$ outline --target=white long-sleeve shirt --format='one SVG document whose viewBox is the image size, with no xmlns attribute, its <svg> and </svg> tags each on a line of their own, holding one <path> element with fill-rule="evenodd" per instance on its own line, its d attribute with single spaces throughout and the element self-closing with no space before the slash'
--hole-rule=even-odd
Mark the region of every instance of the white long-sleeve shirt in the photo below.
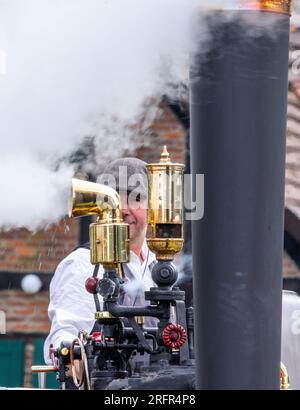
<svg viewBox="0 0 300 410">
<path fill-rule="evenodd" d="M 84 330 L 89 333 L 91 332 L 95 323 L 94 317 L 96 309 L 93 295 L 87 292 L 85 288 L 85 282 L 88 277 L 92 276 L 94 267 L 90 262 L 90 250 L 83 248 L 78 248 L 66 257 L 58 266 L 50 284 L 50 302 L 48 310 L 48 315 L 51 322 L 51 327 L 50 332 L 44 344 L 44 358 L 46 363 L 50 363 L 49 354 L 49 348 L 51 343 L 56 349 L 62 341 L 71 341 L 78 336 L 79 331 Z M 143 292 L 155 286 L 151 276 L 151 270 L 156 261 L 155 254 L 149 250 L 145 241 L 142 248 L 143 264 L 138 256 L 131 251 L 130 254 L 130 262 L 123 265 L 127 292 L 124 298 L 123 304 L 129 306 L 139 306 L 149 304 L 145 301 Z M 102 276 L 104 271 L 101 265 L 99 269 L 98 277 Z M 100 295 L 98 296 L 102 306 L 102 300 Z"/>
</svg>

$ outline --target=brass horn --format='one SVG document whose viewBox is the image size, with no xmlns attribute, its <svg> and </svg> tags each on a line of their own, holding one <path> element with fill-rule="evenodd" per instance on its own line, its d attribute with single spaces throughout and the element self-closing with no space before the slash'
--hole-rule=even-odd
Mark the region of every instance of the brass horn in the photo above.
<svg viewBox="0 0 300 410">
<path fill-rule="evenodd" d="M 116 191 L 108 186 L 78 179 L 72 178 L 71 197 L 69 207 L 69 217 L 80 217 L 90 215 L 98 215 L 97 222 L 90 224 L 90 232 L 91 264 L 101 264 L 107 267 L 116 267 L 121 263 L 125 263 L 129 261 L 129 225 L 122 222 L 122 211 L 120 197 Z"/>
<path fill-rule="evenodd" d="M 122 222 L 121 204 L 119 195 L 115 190 L 108 186 L 78 179 L 72 178 L 71 199 L 69 206 L 69 217 L 77 217 L 91 215 L 97 215 L 101 221 L 105 220 L 110 222 L 114 221 L 118 222 Z"/>
</svg>

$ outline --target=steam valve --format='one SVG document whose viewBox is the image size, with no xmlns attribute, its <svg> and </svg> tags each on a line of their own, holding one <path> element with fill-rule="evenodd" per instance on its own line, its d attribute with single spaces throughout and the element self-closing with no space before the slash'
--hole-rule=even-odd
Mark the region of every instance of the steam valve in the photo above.
<svg viewBox="0 0 300 410">
<path fill-rule="evenodd" d="M 104 278 L 100 280 L 97 285 L 97 291 L 103 298 L 107 298 L 113 295 L 115 291 L 116 287 L 115 283 L 110 279 L 108 278 Z"/>
<path fill-rule="evenodd" d="M 183 346 L 187 339 L 187 336 L 186 331 L 180 324 L 176 324 L 172 323 L 166 326 L 163 331 L 162 335 L 163 341 L 165 345 L 166 346 L 173 349 L 177 349 Z"/>
</svg>

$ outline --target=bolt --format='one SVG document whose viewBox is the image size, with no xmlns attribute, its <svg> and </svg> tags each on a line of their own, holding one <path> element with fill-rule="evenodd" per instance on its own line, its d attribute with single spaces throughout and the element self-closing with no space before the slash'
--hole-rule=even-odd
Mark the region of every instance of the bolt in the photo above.
<svg viewBox="0 0 300 410">
<path fill-rule="evenodd" d="M 161 270 L 160 275 L 163 279 L 167 279 L 169 277 L 170 273 L 168 269 L 166 268 L 165 268 Z"/>
</svg>

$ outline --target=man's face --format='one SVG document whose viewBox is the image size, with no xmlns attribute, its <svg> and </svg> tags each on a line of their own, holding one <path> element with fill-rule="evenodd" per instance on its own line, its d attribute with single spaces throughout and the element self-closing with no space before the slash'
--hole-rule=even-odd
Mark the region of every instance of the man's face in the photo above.
<svg viewBox="0 0 300 410">
<path fill-rule="evenodd" d="M 144 239 L 146 235 L 147 225 L 147 200 L 137 200 L 132 196 L 121 192 L 120 195 L 122 207 L 122 212 L 123 222 L 129 224 L 130 234 L 130 238 L 131 242 Z"/>
</svg>

